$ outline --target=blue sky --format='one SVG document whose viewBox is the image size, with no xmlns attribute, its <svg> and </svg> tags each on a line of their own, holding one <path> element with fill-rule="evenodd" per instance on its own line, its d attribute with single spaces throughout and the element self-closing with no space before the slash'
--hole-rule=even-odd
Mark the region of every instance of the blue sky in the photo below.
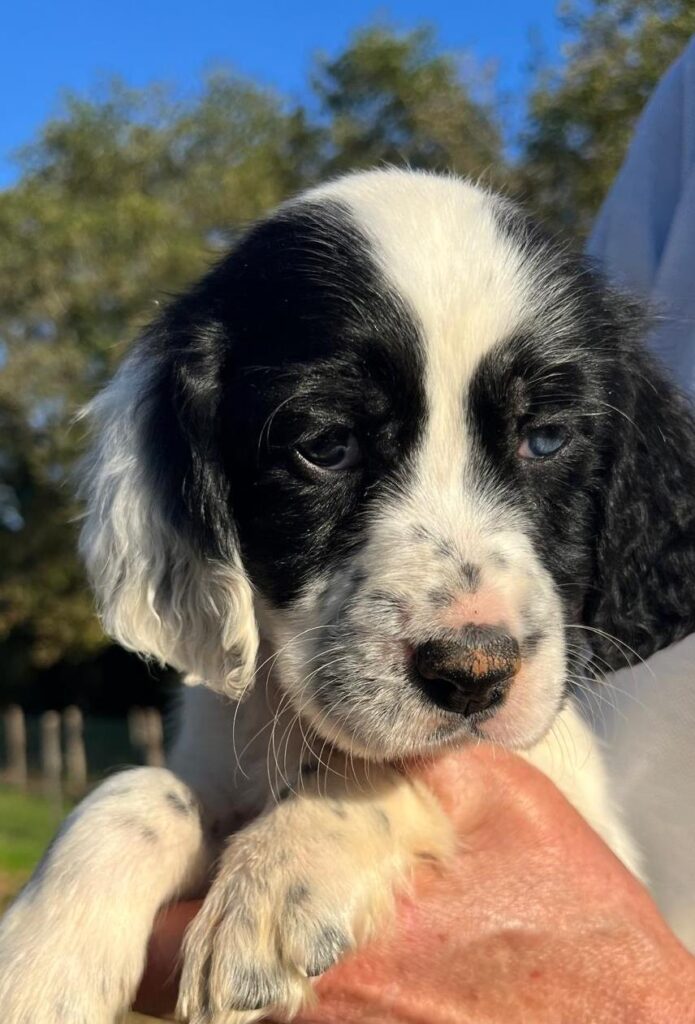
<svg viewBox="0 0 695 1024">
<path fill-rule="evenodd" d="M 443 47 L 470 50 L 481 60 L 498 59 L 500 87 L 515 101 L 526 87 L 531 32 L 541 37 L 549 60 L 558 58 L 560 39 L 555 0 L 396 0 L 386 5 L 362 0 L 242 0 L 118 0 L 111 3 L 95 0 L 8 0 L 1 15 L 4 41 L 0 63 L 0 186 L 10 184 L 15 174 L 10 153 L 31 139 L 44 119 L 58 109 L 60 92 L 66 87 L 84 93 L 115 72 L 136 86 L 163 79 L 186 91 L 194 90 L 204 69 L 225 63 L 298 99 L 304 94 L 312 54 L 319 50 L 334 54 L 344 46 L 352 30 L 378 18 L 407 29 L 428 20 L 437 27 Z"/>
</svg>

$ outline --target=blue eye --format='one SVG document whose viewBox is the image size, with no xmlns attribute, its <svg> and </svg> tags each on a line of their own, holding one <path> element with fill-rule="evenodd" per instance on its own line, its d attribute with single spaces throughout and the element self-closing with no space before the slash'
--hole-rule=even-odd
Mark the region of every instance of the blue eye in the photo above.
<svg viewBox="0 0 695 1024">
<path fill-rule="evenodd" d="M 539 427 L 528 430 L 522 440 L 518 449 L 518 455 L 525 459 L 541 459 L 554 455 L 564 447 L 569 438 L 569 431 L 565 426 L 557 424 Z"/>
</svg>

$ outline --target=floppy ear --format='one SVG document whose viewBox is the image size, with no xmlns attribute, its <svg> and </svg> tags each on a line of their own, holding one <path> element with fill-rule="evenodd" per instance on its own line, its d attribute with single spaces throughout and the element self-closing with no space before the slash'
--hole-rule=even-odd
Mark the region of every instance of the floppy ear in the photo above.
<svg viewBox="0 0 695 1024">
<path fill-rule="evenodd" d="M 618 644 L 597 633 L 590 637 L 595 654 L 614 668 L 649 656 L 695 630 L 695 421 L 689 404 L 638 342 L 626 342 L 610 400 L 617 412 L 608 444 L 610 449 L 596 548 L 596 577 L 585 608 L 584 622 L 617 640 Z"/>
<path fill-rule="evenodd" d="M 251 587 L 243 567 L 228 500 L 228 488 L 215 449 L 215 425 L 220 387 L 214 338 L 209 330 L 185 341 L 173 335 L 164 320 L 146 335 L 112 381 L 84 412 L 95 432 L 95 441 L 80 470 L 80 492 L 87 506 L 79 545 L 94 589 L 105 630 L 128 649 L 153 657 L 232 697 L 239 698 L 252 680 L 258 642 Z"/>
</svg>

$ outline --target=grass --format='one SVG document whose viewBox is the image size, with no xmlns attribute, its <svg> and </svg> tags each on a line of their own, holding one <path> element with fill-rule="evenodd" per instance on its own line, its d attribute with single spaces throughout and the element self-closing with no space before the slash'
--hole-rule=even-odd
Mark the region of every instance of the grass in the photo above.
<svg viewBox="0 0 695 1024">
<path fill-rule="evenodd" d="M 0 912 L 26 881 L 54 834 L 67 808 L 55 806 L 39 796 L 24 794 L 5 787 L 0 787 Z"/>
<path fill-rule="evenodd" d="M 20 793 L 4 787 L 0 787 L 0 870 L 8 872 L 29 872 L 40 858 L 62 819 L 64 812 L 62 808 L 55 807 L 41 797 Z"/>
</svg>

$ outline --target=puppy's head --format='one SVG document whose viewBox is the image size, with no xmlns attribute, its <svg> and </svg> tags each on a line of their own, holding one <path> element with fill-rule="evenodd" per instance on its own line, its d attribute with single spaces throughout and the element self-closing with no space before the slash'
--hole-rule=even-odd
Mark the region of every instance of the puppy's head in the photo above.
<svg viewBox="0 0 695 1024">
<path fill-rule="evenodd" d="M 638 310 L 609 292 L 596 274 L 541 235 L 508 203 L 457 179 L 385 170 L 344 178 L 293 201 L 248 232 L 221 263 L 153 325 L 92 409 L 98 436 L 83 473 L 87 515 L 81 543 L 108 630 L 122 642 L 237 697 L 253 682 L 259 633 L 273 649 L 276 678 L 297 710 L 321 735 L 368 757 L 396 757 L 474 734 L 519 747 L 538 740 L 552 720 L 588 648 L 609 667 L 646 655 L 693 629 L 695 444 L 692 419 L 637 342 Z"/>
</svg>

